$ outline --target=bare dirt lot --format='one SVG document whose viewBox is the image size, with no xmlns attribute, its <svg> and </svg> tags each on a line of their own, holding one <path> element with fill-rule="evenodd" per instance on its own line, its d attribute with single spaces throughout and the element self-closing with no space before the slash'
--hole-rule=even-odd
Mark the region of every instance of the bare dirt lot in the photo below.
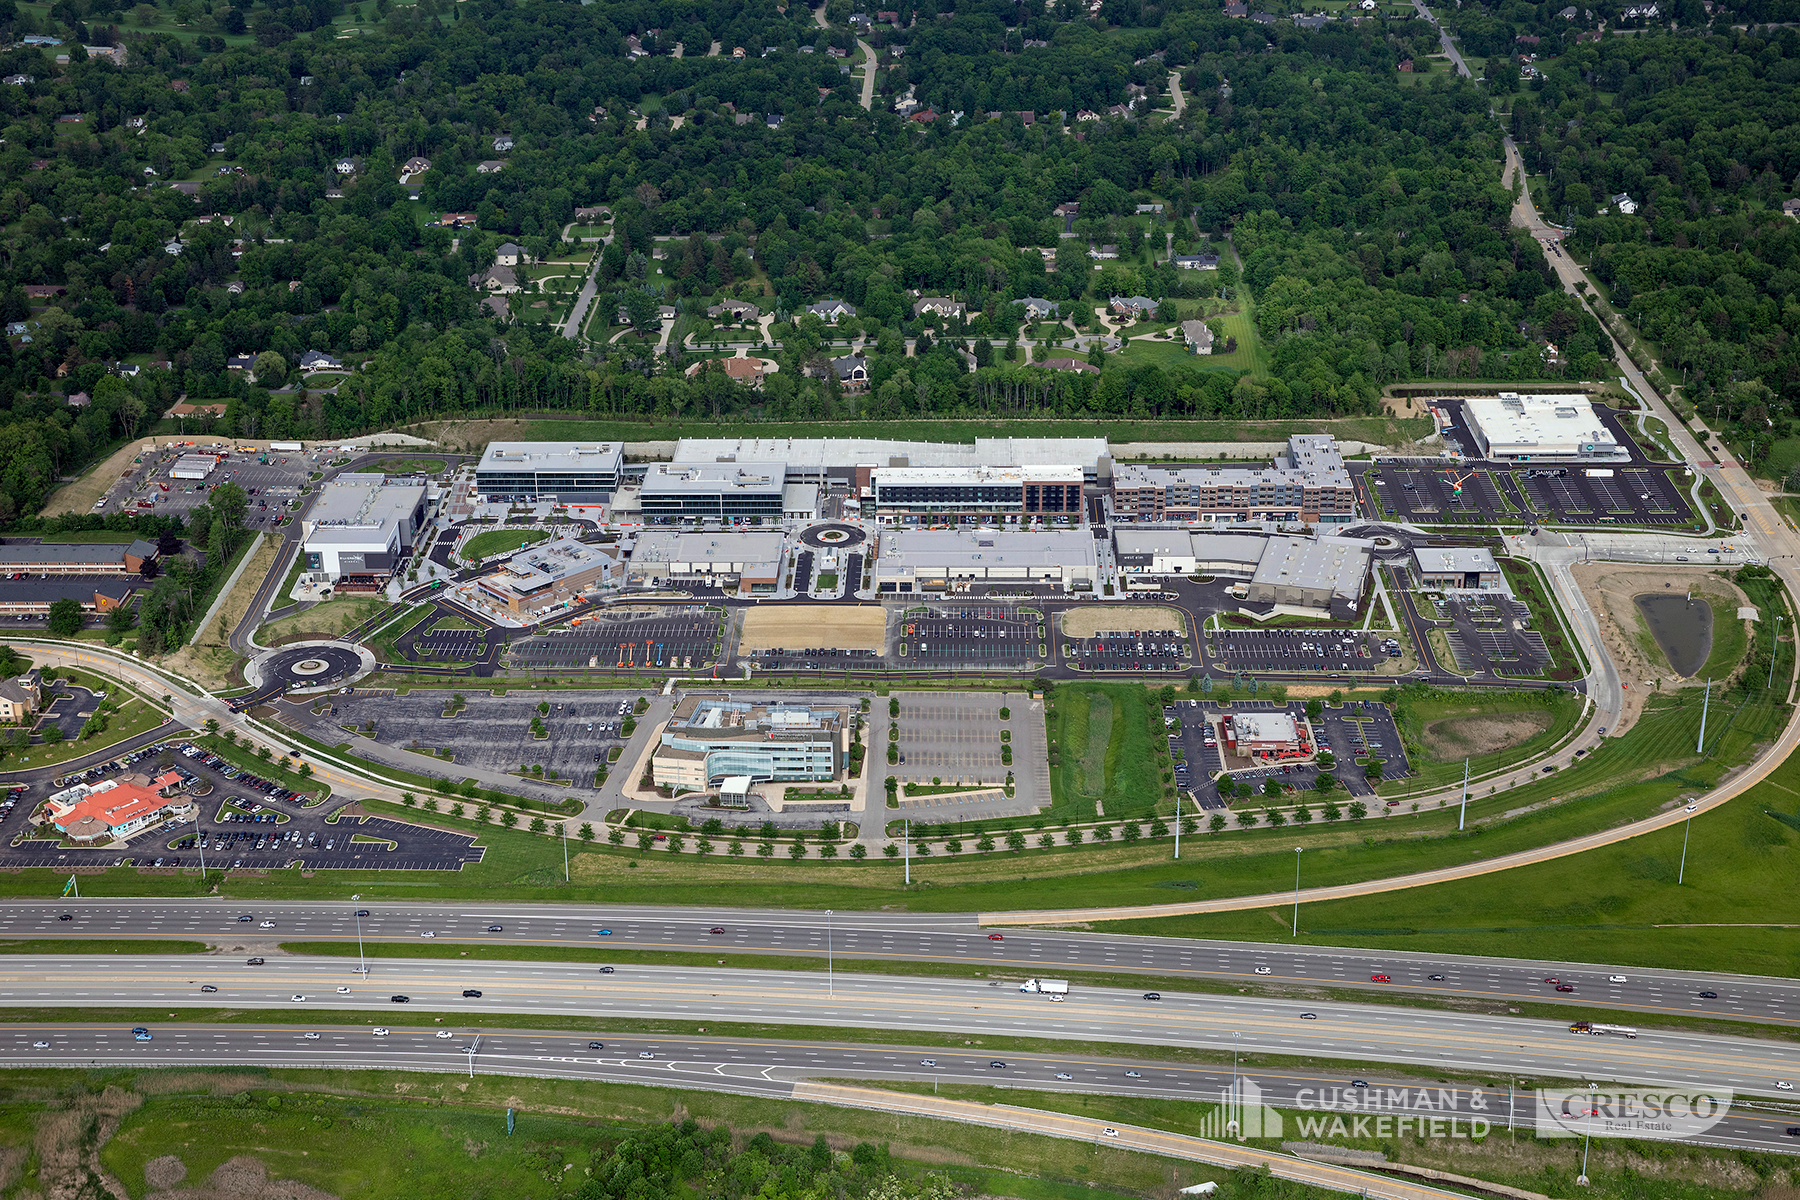
<svg viewBox="0 0 1800 1200">
<path fill-rule="evenodd" d="M 1424 742 L 1433 757 L 1441 761 L 1496 752 L 1521 744 L 1550 727 L 1553 718 L 1546 711 L 1445 718 L 1427 725 L 1424 730 Z"/>
<path fill-rule="evenodd" d="M 1062 629 L 1065 636 L 1076 638 L 1090 638 L 1102 631 L 1137 630 L 1148 632 L 1166 631 L 1186 635 L 1188 631 L 1186 617 L 1177 610 L 1163 607 L 1096 605 L 1066 611 L 1062 617 Z"/>
<path fill-rule="evenodd" d="M 1572 571 L 1597 618 L 1607 650 L 1626 686 L 1622 715 L 1613 732 L 1621 732 L 1635 723 L 1648 693 L 1660 686 L 1684 687 L 1692 682 L 1674 672 L 1643 625 L 1633 598 L 1640 594 L 1694 588 L 1697 593 L 1721 599 L 1734 606 L 1750 604 L 1748 599 L 1731 581 L 1703 568 L 1632 566 L 1610 563 L 1592 562 L 1573 566 Z"/>
<path fill-rule="evenodd" d="M 72 482 L 60 488 L 49 497 L 40 515 L 47 517 L 67 512 L 86 514 L 131 465 L 139 454 L 154 447 L 155 438 L 143 438 L 128 444 Z"/>
<path fill-rule="evenodd" d="M 829 647 L 884 653 L 887 611 L 879 605 L 782 605 L 753 608 L 745 612 L 740 642 L 745 651 L 761 651 L 778 647 L 790 649 Z"/>
</svg>

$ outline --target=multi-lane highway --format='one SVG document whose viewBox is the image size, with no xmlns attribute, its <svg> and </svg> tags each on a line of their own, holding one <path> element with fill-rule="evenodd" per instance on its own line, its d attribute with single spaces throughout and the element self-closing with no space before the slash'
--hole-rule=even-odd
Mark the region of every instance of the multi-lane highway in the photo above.
<svg viewBox="0 0 1800 1200">
<path fill-rule="evenodd" d="M 1542 1002 L 1609 1009 L 1800 1025 L 1800 980 L 1585 964 L 1079 932 L 986 929 L 971 914 L 839 913 L 772 910 L 737 911 L 654 907 L 496 904 L 488 907 L 391 902 L 283 903 L 235 906 L 223 901 L 72 900 L 0 903 L 0 938 L 191 939 L 226 946 L 273 946 L 280 942 L 417 940 L 428 932 L 441 940 L 496 945 L 578 945 L 637 951 L 751 953 L 817 958 L 829 953 L 849 960 L 961 964 L 1014 977 L 1072 972 L 1130 973 L 1217 983 L 1418 993 L 1502 1003 Z M 1575 987 L 1564 994 L 1551 979 Z"/>
<path fill-rule="evenodd" d="M 908 1081 L 988 1085 L 1056 1093 L 1104 1094 L 1217 1101 L 1234 1080 L 1230 1066 L 1172 1064 L 1155 1060 L 1048 1053 L 988 1052 L 825 1042 L 567 1033 L 509 1029 L 391 1027 L 386 1035 L 318 1022 L 243 1027 L 174 1021 L 146 1022 L 152 1041 L 138 1043 L 127 1026 L 60 1023 L 0 1028 L 0 1065 L 38 1067 L 248 1065 L 312 1069 L 369 1068 L 567 1078 L 791 1098 L 798 1081 L 832 1079 L 869 1083 Z M 1497 1130 L 1533 1122 L 1533 1094 L 1500 1079 L 1445 1090 L 1439 1081 L 1406 1073 L 1367 1073 L 1363 1089 L 1345 1072 L 1253 1067 L 1240 1073 L 1259 1087 L 1263 1104 L 1292 1111 L 1457 1119 L 1484 1121 Z M 1740 1148 L 1795 1150 L 1784 1129 L 1795 1118 L 1773 1107 L 1744 1105 L 1698 1142 Z"/>
<path fill-rule="evenodd" d="M 967 1039 L 1023 1037 L 1121 1046 L 1211 1047 L 1296 1057 L 1407 1064 L 1411 1070 L 1603 1080 L 1630 1084 L 1715 1087 L 1776 1096 L 1778 1082 L 1800 1080 L 1800 1045 L 1705 1033 L 1643 1030 L 1636 1039 L 1573 1035 L 1565 1022 L 1381 1005 L 1077 986 L 1065 1000 L 1021 992 L 1013 982 L 624 964 L 607 974 L 589 963 L 376 959 L 363 978 L 354 959 L 276 956 L 255 967 L 239 956 L 17 956 L 0 957 L 0 1005 L 175 1012 L 184 1007 L 340 1012 L 359 1022 L 375 1013 L 522 1014 L 707 1023 L 730 1022 L 962 1035 Z"/>
</svg>

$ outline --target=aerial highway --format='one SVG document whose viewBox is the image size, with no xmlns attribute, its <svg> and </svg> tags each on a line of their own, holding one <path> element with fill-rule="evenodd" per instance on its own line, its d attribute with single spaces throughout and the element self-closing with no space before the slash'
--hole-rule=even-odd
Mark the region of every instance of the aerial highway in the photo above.
<svg viewBox="0 0 1800 1200">
<path fill-rule="evenodd" d="M 1791 1026 L 1800 1024 L 1800 980 L 1703 972 L 1391 951 L 1122 935 L 1110 932 L 1007 930 L 996 939 L 969 914 L 747 910 L 501 903 L 489 906 L 356 901 L 235 904 L 227 900 L 71 900 L 0 903 L 0 938 L 178 939 L 273 950 L 280 943 L 413 941 L 423 937 L 484 945 L 572 945 L 634 951 L 748 953 L 816 958 L 830 954 L 858 961 L 957 963 L 1019 977 L 1068 971 L 1148 974 L 1201 981 L 1415 993 L 1507 1003 L 1542 1002 L 1659 1014 L 1697 1015 Z M 1551 978 L 1576 989 L 1559 993 Z"/>
<path fill-rule="evenodd" d="M 37 1067 L 250 1065 L 304 1069 L 378 1069 L 565 1078 L 792 1098 L 802 1080 L 842 1080 L 873 1086 L 894 1081 L 996 1086 L 1046 1092 L 1145 1096 L 1217 1102 L 1235 1078 L 1229 1065 L 1184 1065 L 1144 1059 L 804 1041 L 566 1033 L 537 1030 L 399 1026 L 378 1037 L 367 1027 L 297 1022 L 252 1026 L 176 1022 L 145 1022 L 153 1040 L 139 1043 L 124 1024 L 32 1024 L 0 1028 L 0 1065 Z M 1239 1073 L 1259 1086 L 1263 1103 L 1280 1109 L 1378 1113 L 1390 1116 L 1480 1118 L 1496 1131 L 1533 1125 L 1533 1094 L 1500 1078 L 1440 1094 L 1440 1081 L 1396 1071 L 1367 1072 L 1362 1090 L 1344 1073 L 1302 1068 L 1252 1068 Z M 1753 1103 L 1736 1107 L 1730 1119 L 1697 1141 L 1703 1144 L 1794 1152 L 1800 1143 L 1784 1134 L 1793 1115 Z"/>
<path fill-rule="evenodd" d="M 1064 1002 L 1020 991 L 1014 981 L 632 965 L 605 972 L 589 963 L 374 959 L 365 978 L 356 959 L 286 956 L 253 965 L 237 956 L 14 956 L 0 957 L 0 1006 L 110 1009 L 177 1014 L 182 1007 L 283 1010 L 326 1019 L 334 1012 L 371 1025 L 388 1013 L 541 1014 L 598 1019 L 749 1023 L 955 1034 L 968 1038 L 1021 1037 L 1133 1046 L 1209 1047 L 1297 1057 L 1404 1063 L 1412 1070 L 1604 1080 L 1628 1084 L 1715 1087 L 1776 1097 L 1779 1083 L 1800 1080 L 1800 1045 L 1709 1033 L 1642 1030 L 1635 1039 L 1574 1035 L 1564 1021 L 1338 1002 L 1077 986 Z"/>
</svg>

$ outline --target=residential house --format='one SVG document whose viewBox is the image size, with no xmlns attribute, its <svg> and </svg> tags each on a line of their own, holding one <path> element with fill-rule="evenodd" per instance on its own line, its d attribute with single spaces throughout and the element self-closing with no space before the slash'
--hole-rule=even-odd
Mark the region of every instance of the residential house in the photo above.
<svg viewBox="0 0 1800 1200">
<path fill-rule="evenodd" d="M 245 372 L 253 377 L 255 361 L 255 355 L 247 354 L 227 356 L 226 363 L 227 369 Z"/>
<path fill-rule="evenodd" d="M 1184 340 L 1190 352 L 1195 354 L 1208 355 L 1213 353 L 1215 340 L 1213 332 L 1206 322 L 1199 320 L 1189 320 L 1181 323 L 1180 328 Z"/>
<path fill-rule="evenodd" d="M 1088 253 L 1089 257 L 1099 260 L 1109 260 L 1118 258 L 1118 248 L 1116 244 L 1104 244 L 1096 246 L 1090 243 Z"/>
<path fill-rule="evenodd" d="M 1140 295 L 1127 297 L 1114 296 L 1109 298 L 1109 306 L 1112 312 L 1117 315 L 1137 319 L 1153 316 L 1159 301 Z"/>
<path fill-rule="evenodd" d="M 208 404 L 195 404 L 181 401 L 164 412 L 164 417 L 170 419 L 193 417 L 206 417 L 221 418 L 225 416 L 229 405 L 223 402 Z M 228 369 L 246 369 L 231 367 L 228 359 Z"/>
<path fill-rule="evenodd" d="M 121 377 L 128 378 L 134 378 L 141 373 L 141 368 L 138 364 L 126 363 L 120 363 L 113 367 L 114 373 Z"/>
<path fill-rule="evenodd" d="M 345 176 L 354 175 L 359 165 L 357 160 L 353 157 L 346 156 L 338 158 L 333 167 L 337 174 Z"/>
<path fill-rule="evenodd" d="M 343 189 L 338 187 L 327 188 L 324 194 L 327 200 L 341 200 L 345 198 L 345 193 Z"/>
<path fill-rule="evenodd" d="M 470 275 L 468 279 L 469 286 L 500 294 L 518 293 L 520 287 L 516 272 L 509 265 L 494 265 L 482 273 Z"/>
<path fill-rule="evenodd" d="M 1800 199 L 1790 199 L 1783 202 L 1782 206 L 1782 210 L 1784 214 L 1796 219 L 1800 219 Z"/>
<path fill-rule="evenodd" d="M 1623 215 L 1634 215 L 1640 206 L 1627 194 L 1623 192 L 1610 197 L 1610 202 Z"/>
<path fill-rule="evenodd" d="M 179 94 L 189 94 L 191 89 L 190 81 L 177 79 L 170 82 L 169 86 L 171 90 Z"/>
<path fill-rule="evenodd" d="M 492 144 L 494 151 L 502 153 L 511 151 L 515 143 L 509 134 L 503 132 L 495 137 Z"/>
<path fill-rule="evenodd" d="M 602 205 L 579 207 L 574 210 L 573 217 L 577 223 L 593 223 L 610 218 L 611 214 L 609 207 Z"/>
<path fill-rule="evenodd" d="M 934 122 L 938 115 L 932 109 L 925 109 L 914 113 L 907 119 L 912 122 L 922 124 L 928 124 Z"/>
<path fill-rule="evenodd" d="M 1057 216 L 1068 217 L 1078 216 L 1080 207 L 1079 202 L 1068 202 L 1057 205 L 1053 210 L 1053 214 Z"/>
<path fill-rule="evenodd" d="M 1101 372 L 1099 368 L 1083 360 L 1067 357 L 1053 357 L 1036 364 L 1050 370 L 1097 374 Z"/>
<path fill-rule="evenodd" d="M 628 58 L 634 60 L 648 56 L 648 52 L 643 48 L 641 38 L 635 35 L 627 35 L 624 40 L 626 45 Z"/>
<path fill-rule="evenodd" d="M 221 141 L 210 142 L 209 153 L 217 155 L 226 153 L 227 148 L 225 142 Z"/>
<path fill-rule="evenodd" d="M 1197 255 L 1176 255 L 1171 258 L 1171 264 L 1179 269 L 1196 270 L 1216 270 L 1218 266 L 1219 256 L 1215 254 L 1201 254 Z"/>
<path fill-rule="evenodd" d="M 1397 67 L 1398 73 L 1414 73 L 1415 69 L 1413 60 L 1409 57 L 1400 61 Z"/>
<path fill-rule="evenodd" d="M 1110 106 L 1106 111 L 1106 115 L 1119 118 L 1129 117 L 1131 113 L 1131 109 L 1128 105 L 1121 104 Z"/>
<path fill-rule="evenodd" d="M 85 408 L 91 404 L 91 398 L 88 392 L 79 391 L 65 397 L 65 401 L 68 407 L 75 408 Z"/>
<path fill-rule="evenodd" d="M 1083 109 L 1077 111 L 1075 118 L 1077 122 L 1093 122 L 1100 120 L 1100 114 L 1092 110 Z"/>
<path fill-rule="evenodd" d="M 438 224 L 443 227 L 458 229 L 469 228 L 474 228 L 476 224 L 476 214 L 464 212 L 445 212 L 440 216 Z"/>
<path fill-rule="evenodd" d="M 684 373 L 691 379 L 710 366 L 718 366 L 728 378 L 753 388 L 760 388 L 763 383 L 765 368 L 763 360 L 753 357 L 733 357 L 722 359 L 702 359 L 689 366 Z"/>
<path fill-rule="evenodd" d="M 515 243 L 508 241 L 497 247 L 495 254 L 495 263 L 500 266 L 513 267 L 519 265 L 525 253 L 523 249 Z"/>
<path fill-rule="evenodd" d="M 1328 19 L 1323 13 L 1296 17 L 1293 22 L 1296 27 L 1313 31 L 1321 30 L 1326 26 Z"/>
<path fill-rule="evenodd" d="M 0 721 L 12 724 L 22 724 L 39 711 L 41 704 L 41 680 L 39 671 L 35 667 L 17 678 L 0 681 Z"/>
<path fill-rule="evenodd" d="M 772 130 L 779 129 L 783 120 L 783 114 L 769 114 L 765 116 L 765 125 Z"/>
<path fill-rule="evenodd" d="M 23 289 L 27 298 L 37 300 L 63 296 L 67 294 L 67 285 L 47 284 L 41 285 L 25 285 Z"/>
<path fill-rule="evenodd" d="M 1137 204 L 1135 207 L 1136 214 L 1141 215 L 1151 214 L 1160 215 L 1163 211 L 1163 205 L 1159 203 L 1148 203 L 1144 204 Z"/>
<path fill-rule="evenodd" d="M 743 61 L 748 57 L 745 48 L 741 46 L 735 46 L 732 51 L 732 58 L 736 61 Z"/>
<path fill-rule="evenodd" d="M 1054 319 L 1059 311 L 1056 303 L 1043 298 L 1033 297 L 1025 297 L 1016 302 L 1024 307 L 1027 321 L 1037 321 Z"/>
<path fill-rule="evenodd" d="M 480 174 L 492 174 L 497 173 L 504 169 L 507 164 L 507 160 L 483 160 L 477 164 L 476 171 Z"/>
<path fill-rule="evenodd" d="M 163 246 L 164 252 L 172 256 L 178 256 L 183 252 L 184 246 L 179 240 L 172 240 Z"/>
<path fill-rule="evenodd" d="M 245 286 L 241 280 L 232 280 L 226 285 L 226 289 L 229 295 L 240 295 L 243 293 Z"/>
<path fill-rule="evenodd" d="M 854 307 L 841 300 L 833 298 L 809 305 L 806 310 L 827 323 L 835 326 L 844 317 L 855 317 L 857 313 Z"/>
<path fill-rule="evenodd" d="M 762 314 L 758 306 L 741 300 L 729 299 L 707 308 L 707 316 L 716 322 L 721 320 L 746 324 L 758 321 Z"/>
<path fill-rule="evenodd" d="M 1536 35 L 1521 34 L 1515 37 L 1515 43 L 1535 48 L 1539 46 L 1541 42 L 1541 38 Z"/>
<path fill-rule="evenodd" d="M 1576 6 L 1571 5 L 1563 8 L 1556 15 L 1566 21 L 1573 21 L 1578 14 L 1578 10 Z"/>
<path fill-rule="evenodd" d="M 34 76 L 27 74 L 13 74 L 4 77 L 3 84 L 14 86 L 25 86 L 35 82 Z M 142 126 L 143 118 L 132 118 L 138 122 L 138 127 Z"/>
<path fill-rule="evenodd" d="M 849 390 L 862 390 L 868 386 L 870 375 L 868 367 L 868 359 L 859 354 L 831 359 L 831 369 L 841 384 Z"/>
<path fill-rule="evenodd" d="M 430 160 L 422 156 L 413 156 L 407 160 L 402 169 L 402 176 L 401 181 L 405 182 L 409 177 L 427 172 L 431 166 Z"/>
<path fill-rule="evenodd" d="M 1242 0 L 1236 0 L 1236 2 L 1228 4 L 1224 7 L 1224 13 L 1227 17 L 1236 18 L 1247 18 L 1248 14 L 1247 4 Z"/>
<path fill-rule="evenodd" d="M 299 369 L 304 372 L 324 370 L 343 370 L 343 362 L 328 354 L 314 350 L 308 350 L 299 360 Z"/>
<path fill-rule="evenodd" d="M 963 317 L 965 310 L 965 304 L 946 297 L 922 297 L 915 302 L 912 312 L 915 317 L 934 316 L 946 319 Z"/>
<path fill-rule="evenodd" d="M 1048 48 L 1050 44 L 1048 40 L 1042 39 L 1026 39 L 1023 43 L 1024 49 L 1031 49 Z"/>
</svg>

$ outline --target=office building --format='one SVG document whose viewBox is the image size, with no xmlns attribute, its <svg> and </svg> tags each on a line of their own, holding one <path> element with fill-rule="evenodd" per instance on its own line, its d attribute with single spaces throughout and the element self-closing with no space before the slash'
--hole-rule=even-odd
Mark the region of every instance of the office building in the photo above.
<svg viewBox="0 0 1800 1200">
<path fill-rule="evenodd" d="M 780 463 L 745 465 L 679 462 L 652 465 L 646 470 L 638 499 L 645 524 L 671 523 L 689 518 L 734 523 L 766 520 L 779 523 L 786 510 L 786 468 Z"/>
<path fill-rule="evenodd" d="M 345 474 L 325 484 L 304 522 L 302 545 L 305 569 L 331 580 L 339 590 L 374 590 L 384 585 L 414 545 L 425 520 L 427 487 L 424 482 L 389 482 L 381 475 Z"/>
<path fill-rule="evenodd" d="M 583 594 L 620 586 L 622 569 L 617 546 L 590 545 L 567 537 L 530 547 L 515 555 L 497 570 L 476 580 L 476 596 L 515 615 L 539 615 L 576 602 Z"/>
<path fill-rule="evenodd" d="M 758 466 L 781 464 L 788 483 L 807 483 L 853 493 L 867 485 L 867 473 L 881 467 L 1021 468 L 1076 465 L 1086 481 L 1093 481 L 1109 450 L 1105 438 L 980 438 L 971 443 L 943 443 L 851 438 L 817 439 L 680 439 L 672 458 L 679 463 L 715 463 Z"/>
<path fill-rule="evenodd" d="M 1502 392 L 1496 397 L 1461 400 L 1469 430 L 1483 458 L 1507 461 L 1529 461 L 1629 459 L 1629 452 L 1600 419 L 1587 395 L 1523 395 Z"/>
<path fill-rule="evenodd" d="M 1443 547 L 1426 547 L 1413 550 L 1413 566 L 1422 587 L 1443 590 L 1505 590 L 1506 586 L 1502 572 L 1491 551 L 1485 548 Z"/>
<path fill-rule="evenodd" d="M 476 469 L 476 493 L 490 500 L 536 500 L 552 498 L 561 503 L 605 503 L 618 488 L 623 470 L 623 443 L 494 442 L 489 444 Z"/>
<path fill-rule="evenodd" d="M 1261 533 L 1224 533 L 1198 532 L 1180 528 L 1153 528 L 1117 526 L 1113 533 L 1116 565 L 1125 576 L 1219 576 L 1248 579 L 1254 574 L 1268 544 L 1268 537 Z"/>
<path fill-rule="evenodd" d="M 179 457 L 171 467 L 169 473 L 171 479 L 195 481 L 205 480 L 217 467 L 223 456 L 208 454 L 186 454 Z"/>
<path fill-rule="evenodd" d="M 699 585 L 738 589 L 743 594 L 771 594 L 781 583 L 785 538 L 780 532 L 759 533 L 743 532 L 683 533 L 668 531 L 647 531 L 638 535 L 629 548 L 628 580 L 635 584 L 678 584 L 685 581 Z"/>
<path fill-rule="evenodd" d="M 1040 531 L 930 530 L 895 530 L 882 532 L 873 573 L 879 593 L 910 594 L 960 590 L 972 583 L 1014 582 L 1057 587 L 1065 591 L 1092 590 L 1098 577 L 1098 561 L 1094 539 L 1086 530 Z"/>
<path fill-rule="evenodd" d="M 871 470 L 863 507 L 880 521 L 901 523 L 1017 521 L 1039 519 L 1079 523 L 1082 515 L 1083 475 L 1080 467 L 1047 465 L 1028 467 L 878 467 Z"/>
<path fill-rule="evenodd" d="M 728 695 L 689 694 L 681 699 L 663 730 L 651 760 L 653 782 L 676 793 L 707 790 L 734 780 L 740 782 L 726 790 L 742 794 L 746 782 L 829 782 L 842 779 L 847 764 L 853 718 L 850 705 L 768 700 L 733 701 Z"/>
<path fill-rule="evenodd" d="M 75 600 L 88 614 L 104 614 L 131 603 L 136 591 L 147 584 L 137 575 L 86 576 L 54 575 L 47 578 L 0 579 L 0 616 L 23 617 L 46 617 L 53 603 L 65 599 Z"/>
<path fill-rule="evenodd" d="M 1120 521 L 1183 523 L 1250 522 L 1274 523 L 1347 524 L 1355 519 L 1355 488 L 1334 439 L 1329 435 L 1291 435 L 1286 453 L 1266 467 L 1208 464 L 1177 468 L 1126 463 L 1114 467 L 1111 485 L 1114 517 Z"/>
</svg>

